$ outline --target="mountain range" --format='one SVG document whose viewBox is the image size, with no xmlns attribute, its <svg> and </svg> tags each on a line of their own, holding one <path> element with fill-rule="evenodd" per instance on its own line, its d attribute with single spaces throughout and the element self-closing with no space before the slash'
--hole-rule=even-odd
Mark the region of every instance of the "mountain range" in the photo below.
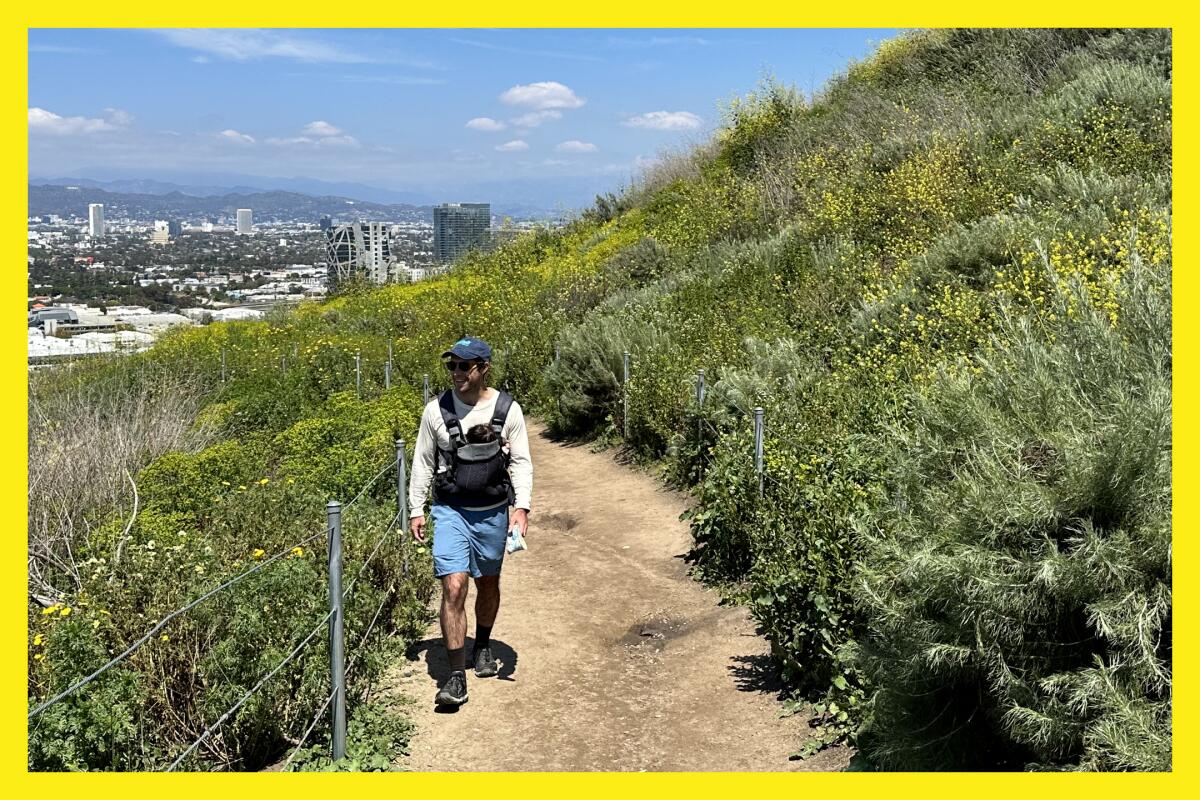
<svg viewBox="0 0 1200 800">
<path fill-rule="evenodd" d="M 596 195 L 616 188 L 616 177 L 533 178 L 477 182 L 466 188 L 427 190 L 396 190 L 352 182 L 335 182 L 305 177 L 274 177 L 232 173 L 165 172 L 146 174 L 126 174 L 109 170 L 82 170 L 78 176 L 29 177 L 30 185 L 66 187 L 70 186 L 113 193 L 143 196 L 180 194 L 197 198 L 213 198 L 234 195 L 244 196 L 265 193 L 289 193 L 318 198 L 335 198 L 385 206 L 430 206 L 447 202 L 490 202 L 494 214 L 521 219 L 540 219 L 557 218 L 591 205 Z"/>
</svg>

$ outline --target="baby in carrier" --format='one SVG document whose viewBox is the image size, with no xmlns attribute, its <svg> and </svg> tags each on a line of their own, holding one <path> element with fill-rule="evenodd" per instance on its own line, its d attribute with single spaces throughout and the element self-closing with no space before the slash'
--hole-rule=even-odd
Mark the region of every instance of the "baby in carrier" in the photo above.
<svg viewBox="0 0 1200 800">
<path fill-rule="evenodd" d="M 506 474 L 509 454 L 507 444 L 498 439 L 494 429 L 489 424 L 477 424 L 468 429 L 465 436 L 467 444 L 459 448 L 457 462 L 455 466 L 457 485 L 501 499 L 506 493 L 498 488 L 507 483 Z"/>
</svg>

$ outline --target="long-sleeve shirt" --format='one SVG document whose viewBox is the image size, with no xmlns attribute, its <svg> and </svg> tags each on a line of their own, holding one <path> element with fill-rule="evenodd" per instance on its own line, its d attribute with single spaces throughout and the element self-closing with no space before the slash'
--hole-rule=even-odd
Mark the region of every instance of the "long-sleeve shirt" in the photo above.
<svg viewBox="0 0 1200 800">
<path fill-rule="evenodd" d="M 435 446 L 442 451 L 438 459 L 439 469 L 445 469 L 452 454 L 452 446 L 439 406 L 439 396 L 435 396 L 424 408 L 416 442 L 409 487 L 409 507 L 411 516 L 423 515 L 433 475 Z M 510 449 L 509 475 L 514 491 L 516 508 L 530 509 L 533 480 L 533 470 L 523 412 L 519 404 L 514 400 L 507 415 L 501 434 Z M 463 403 L 456 392 L 452 391 L 455 411 L 464 432 L 477 424 L 490 424 L 499 394 L 499 390 L 489 389 L 489 396 L 473 406 Z"/>
</svg>

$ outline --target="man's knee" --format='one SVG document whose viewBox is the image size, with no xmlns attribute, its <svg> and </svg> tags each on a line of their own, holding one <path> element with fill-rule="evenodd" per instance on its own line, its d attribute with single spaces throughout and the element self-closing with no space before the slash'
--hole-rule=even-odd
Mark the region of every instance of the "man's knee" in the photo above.
<svg viewBox="0 0 1200 800">
<path fill-rule="evenodd" d="M 464 607 L 468 588 L 468 578 L 466 573 L 453 573 L 442 577 L 443 599 L 446 604 L 456 607 Z"/>
</svg>

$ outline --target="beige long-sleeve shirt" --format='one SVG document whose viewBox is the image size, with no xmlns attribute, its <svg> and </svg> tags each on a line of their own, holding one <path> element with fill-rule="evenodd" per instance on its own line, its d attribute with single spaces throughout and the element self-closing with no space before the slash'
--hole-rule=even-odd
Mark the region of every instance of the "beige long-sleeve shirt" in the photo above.
<svg viewBox="0 0 1200 800">
<path fill-rule="evenodd" d="M 412 517 L 424 513 L 433 476 L 435 446 L 442 451 L 438 468 L 446 468 L 453 449 L 439 406 L 439 397 L 435 396 L 424 408 L 416 442 L 409 487 L 409 507 Z M 530 509 L 533 480 L 533 472 L 526 427 L 521 406 L 514 399 L 502 430 L 502 437 L 508 444 L 510 452 L 509 474 L 515 494 L 515 508 Z M 487 396 L 474 406 L 463 403 L 456 392 L 452 391 L 456 415 L 464 432 L 475 424 L 490 424 L 500 391 L 489 387 Z"/>
</svg>

